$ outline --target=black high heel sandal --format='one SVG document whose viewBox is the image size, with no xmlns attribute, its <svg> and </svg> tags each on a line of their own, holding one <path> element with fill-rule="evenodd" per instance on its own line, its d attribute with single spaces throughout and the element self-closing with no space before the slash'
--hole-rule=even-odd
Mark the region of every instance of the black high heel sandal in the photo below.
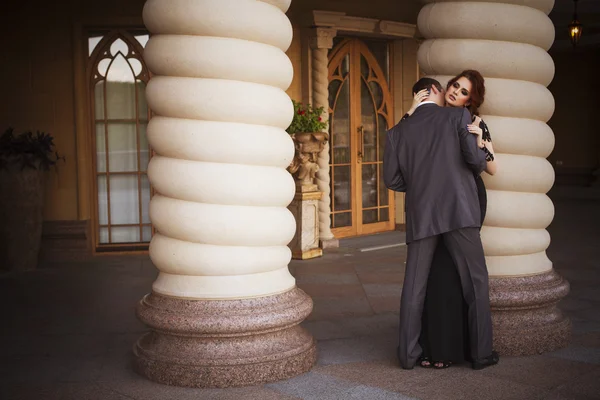
<svg viewBox="0 0 600 400">
<path fill-rule="evenodd" d="M 417 361 L 420 367 L 421 366 L 423 368 L 432 368 L 433 366 L 433 364 L 430 358 L 426 356 L 421 356 Z M 427 363 L 429 364 L 424 364 Z"/>
<path fill-rule="evenodd" d="M 444 369 L 448 368 L 452 366 L 452 362 L 450 361 L 435 361 L 434 363 L 433 361 L 432 367 L 435 369 Z"/>
</svg>

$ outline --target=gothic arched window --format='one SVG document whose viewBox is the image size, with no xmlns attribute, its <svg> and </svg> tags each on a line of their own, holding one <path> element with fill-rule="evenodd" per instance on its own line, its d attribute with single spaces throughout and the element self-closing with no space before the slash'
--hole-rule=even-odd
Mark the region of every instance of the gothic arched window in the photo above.
<svg viewBox="0 0 600 400">
<path fill-rule="evenodd" d="M 146 248 L 153 234 L 148 212 L 151 190 L 146 172 L 151 153 L 146 136 L 146 128 L 151 114 L 145 98 L 145 88 L 149 78 L 149 72 L 142 58 L 143 49 L 149 37 L 146 31 L 118 30 L 90 32 L 88 36 L 88 75 L 91 111 L 91 124 L 96 204 L 94 212 L 93 223 L 96 250 L 116 250 Z"/>
</svg>

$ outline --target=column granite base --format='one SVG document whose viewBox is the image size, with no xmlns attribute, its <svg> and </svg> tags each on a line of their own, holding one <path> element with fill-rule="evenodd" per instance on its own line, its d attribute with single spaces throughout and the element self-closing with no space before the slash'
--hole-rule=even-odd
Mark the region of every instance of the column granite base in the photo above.
<svg viewBox="0 0 600 400">
<path fill-rule="evenodd" d="M 254 385 L 286 379 L 309 371 L 316 362 L 316 342 L 310 334 L 298 324 L 312 312 L 312 300 L 301 289 L 295 288 L 285 293 L 266 297 L 236 300 L 191 300 L 172 298 L 153 293 L 146 296 L 138 303 L 137 316 L 152 329 L 140 338 L 134 347 L 134 366 L 137 372 L 153 381 L 168 385 L 209 388 L 219 388 Z"/>
<path fill-rule="evenodd" d="M 518 277 L 490 277 L 490 296 L 494 334 L 494 347 L 501 355 L 531 355 L 555 350 L 568 346 L 571 335 L 571 322 L 561 311 L 557 306 L 558 302 L 569 293 L 569 283 L 552 270 L 545 273 L 530 276 Z"/>
</svg>

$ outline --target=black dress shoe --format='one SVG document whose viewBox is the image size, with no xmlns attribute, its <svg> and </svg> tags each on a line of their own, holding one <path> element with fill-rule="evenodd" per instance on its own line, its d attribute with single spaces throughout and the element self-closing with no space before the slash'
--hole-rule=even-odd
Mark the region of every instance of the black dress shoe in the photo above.
<svg viewBox="0 0 600 400">
<path fill-rule="evenodd" d="M 479 359 L 475 359 L 472 363 L 472 368 L 475 370 L 480 370 L 490 366 L 496 365 L 499 361 L 499 356 L 497 352 L 493 350 L 491 355 L 484 358 Z"/>
</svg>

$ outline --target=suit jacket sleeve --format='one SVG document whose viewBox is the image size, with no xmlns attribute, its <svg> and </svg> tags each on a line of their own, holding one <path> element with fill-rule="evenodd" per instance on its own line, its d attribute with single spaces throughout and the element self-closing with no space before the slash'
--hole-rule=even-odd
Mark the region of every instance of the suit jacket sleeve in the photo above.
<svg viewBox="0 0 600 400">
<path fill-rule="evenodd" d="M 406 192 L 406 183 L 400 169 L 398 161 L 397 149 L 394 137 L 396 136 L 393 129 L 387 132 L 387 139 L 384 154 L 383 166 L 384 170 L 384 183 L 389 189 L 400 192 Z"/>
<path fill-rule="evenodd" d="M 470 133 L 467 129 L 467 125 L 472 123 L 470 114 L 465 108 L 464 110 L 458 126 L 458 133 L 461 151 L 463 158 L 471 170 L 478 175 L 486 168 L 486 153 L 477 146 L 477 139 L 475 135 Z"/>
</svg>

